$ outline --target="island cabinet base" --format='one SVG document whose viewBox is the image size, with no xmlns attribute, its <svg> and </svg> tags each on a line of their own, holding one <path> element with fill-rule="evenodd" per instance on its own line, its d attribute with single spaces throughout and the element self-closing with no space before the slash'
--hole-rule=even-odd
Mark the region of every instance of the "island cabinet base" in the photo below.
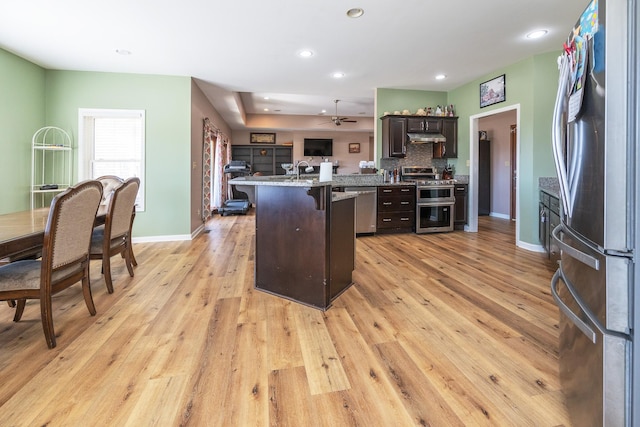
<svg viewBox="0 0 640 427">
<path fill-rule="evenodd" d="M 352 272 L 355 266 L 355 209 L 354 198 L 332 202 L 331 186 L 317 187 L 256 186 L 256 237 L 255 288 L 317 308 L 326 310 L 334 299 L 352 284 Z"/>
</svg>

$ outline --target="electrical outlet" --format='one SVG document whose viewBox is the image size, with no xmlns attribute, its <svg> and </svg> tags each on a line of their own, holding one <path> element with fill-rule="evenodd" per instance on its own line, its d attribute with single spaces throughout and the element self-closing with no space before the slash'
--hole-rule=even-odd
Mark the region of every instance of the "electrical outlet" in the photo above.
<svg viewBox="0 0 640 427">
<path fill-rule="evenodd" d="M 197 209 L 197 216 L 200 216 L 200 209 Z"/>
</svg>

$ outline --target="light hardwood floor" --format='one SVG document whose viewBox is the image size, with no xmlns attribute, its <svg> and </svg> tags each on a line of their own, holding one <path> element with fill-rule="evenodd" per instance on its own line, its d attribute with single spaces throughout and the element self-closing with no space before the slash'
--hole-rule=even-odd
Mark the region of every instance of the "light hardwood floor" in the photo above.
<svg viewBox="0 0 640 427">
<path fill-rule="evenodd" d="M 553 265 L 541 254 L 525 251 L 514 246 L 514 227 L 510 221 L 481 217 L 479 233 L 411 234 L 358 237 L 354 285 L 325 313 L 253 289 L 254 255 L 254 215 L 217 217 L 208 223 L 209 232 L 190 242 L 136 244 L 134 248 L 139 265 L 130 279 L 121 260 L 113 258 L 115 294 L 107 294 L 98 262 L 92 265 L 92 287 L 98 315 L 90 318 L 78 285 L 54 297 L 54 320 L 58 346 L 48 351 L 43 336 L 37 302 L 28 304 L 21 322 L 12 323 L 13 309 L 0 305 L 0 425 L 100 426 L 414 426 L 569 426 L 558 379 L 558 311 L 548 291 Z"/>
</svg>

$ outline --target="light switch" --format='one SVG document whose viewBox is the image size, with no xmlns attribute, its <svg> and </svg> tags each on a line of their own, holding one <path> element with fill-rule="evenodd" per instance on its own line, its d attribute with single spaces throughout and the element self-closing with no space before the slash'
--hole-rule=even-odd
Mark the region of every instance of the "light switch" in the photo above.
<svg viewBox="0 0 640 427">
<path fill-rule="evenodd" d="M 470 160 L 466 160 L 466 166 L 469 167 L 470 165 Z"/>
</svg>

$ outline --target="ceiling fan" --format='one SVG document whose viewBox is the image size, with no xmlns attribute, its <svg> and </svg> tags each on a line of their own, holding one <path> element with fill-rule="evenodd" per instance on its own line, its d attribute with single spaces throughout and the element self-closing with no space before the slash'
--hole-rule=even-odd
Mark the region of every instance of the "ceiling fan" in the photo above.
<svg viewBox="0 0 640 427">
<path fill-rule="evenodd" d="M 347 117 L 340 117 L 338 114 L 338 105 L 339 99 L 335 99 L 337 100 L 334 100 L 335 106 L 335 116 L 332 116 L 330 121 L 321 123 L 319 124 L 324 124 L 332 122 L 337 126 L 339 126 L 343 123 L 355 123 L 358 121 L 356 120 L 350 119 Z"/>
</svg>

